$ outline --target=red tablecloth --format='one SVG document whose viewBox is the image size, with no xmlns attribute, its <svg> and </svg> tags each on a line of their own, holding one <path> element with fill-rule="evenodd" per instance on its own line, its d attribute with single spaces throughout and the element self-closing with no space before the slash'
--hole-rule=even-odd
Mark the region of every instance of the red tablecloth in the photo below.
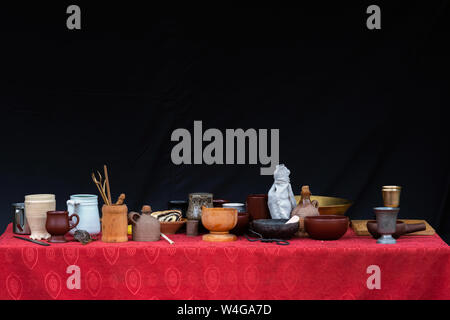
<svg viewBox="0 0 450 320">
<path fill-rule="evenodd" d="M 55 244 L 45 247 L 13 238 L 12 229 L 11 224 L 0 238 L 0 299 L 450 299 L 450 248 L 437 236 L 406 236 L 398 240 L 397 245 L 378 245 L 373 238 L 357 236 L 350 229 L 344 237 L 337 241 L 317 241 L 309 239 L 294 239 L 289 246 L 281 246 L 271 243 L 251 243 L 241 237 L 237 242 L 223 243 L 202 242 L 201 237 L 187 237 L 183 234 L 171 235 L 176 244 L 170 246 L 166 241 L 111 244 L 96 241 L 84 246 L 77 242 Z M 69 289 L 66 283 L 72 273 L 67 273 L 67 268 L 72 265 L 79 266 L 81 289 Z M 372 272 L 368 267 L 374 265 L 380 268 L 380 289 L 369 289 L 366 283 Z"/>
</svg>

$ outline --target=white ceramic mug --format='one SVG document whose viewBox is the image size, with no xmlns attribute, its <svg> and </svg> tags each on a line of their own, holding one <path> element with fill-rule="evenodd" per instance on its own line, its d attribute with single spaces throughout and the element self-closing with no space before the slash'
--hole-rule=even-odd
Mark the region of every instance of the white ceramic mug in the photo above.
<svg viewBox="0 0 450 320">
<path fill-rule="evenodd" d="M 74 234 L 75 230 L 83 230 L 87 231 L 90 235 L 96 235 L 100 233 L 100 222 L 98 204 L 98 198 L 96 195 L 82 194 L 75 195 L 71 195 L 69 200 L 67 202 L 67 211 L 71 214 L 75 213 L 80 217 L 80 221 L 76 228 L 70 230 L 70 234 Z"/>
</svg>

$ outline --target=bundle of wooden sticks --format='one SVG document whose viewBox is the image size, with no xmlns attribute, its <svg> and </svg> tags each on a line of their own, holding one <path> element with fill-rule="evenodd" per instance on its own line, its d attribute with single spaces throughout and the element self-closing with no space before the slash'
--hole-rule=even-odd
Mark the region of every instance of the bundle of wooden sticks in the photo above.
<svg viewBox="0 0 450 320">
<path fill-rule="evenodd" d="M 104 173 L 105 179 L 103 182 L 103 178 L 99 171 L 96 171 L 99 177 L 98 180 L 93 172 L 92 175 L 92 179 L 93 181 L 96 185 L 101 196 L 103 200 L 106 205 L 112 205 L 110 186 L 108 172 L 107 167 L 108 166 L 104 165 Z M 125 194 L 121 193 L 115 205 L 122 205 L 124 202 L 125 198 Z"/>
</svg>

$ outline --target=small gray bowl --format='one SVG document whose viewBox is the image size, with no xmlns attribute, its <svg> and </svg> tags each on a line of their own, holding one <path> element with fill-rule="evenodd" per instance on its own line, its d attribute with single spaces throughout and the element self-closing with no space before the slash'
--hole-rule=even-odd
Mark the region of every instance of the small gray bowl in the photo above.
<svg viewBox="0 0 450 320">
<path fill-rule="evenodd" d="M 262 235 L 266 239 L 291 239 L 294 235 L 299 229 L 299 222 L 286 224 L 289 219 L 258 219 L 252 221 L 251 225 L 251 229 L 256 232 Z M 249 234 L 252 235 L 252 233 Z"/>
</svg>

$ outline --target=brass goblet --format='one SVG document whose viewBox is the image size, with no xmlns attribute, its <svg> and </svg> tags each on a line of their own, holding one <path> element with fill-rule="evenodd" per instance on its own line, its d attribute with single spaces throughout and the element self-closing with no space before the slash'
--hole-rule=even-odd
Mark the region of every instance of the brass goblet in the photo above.
<svg viewBox="0 0 450 320">
<path fill-rule="evenodd" d="M 383 186 L 382 189 L 382 193 L 384 205 L 386 207 L 391 207 L 395 208 L 399 207 L 400 201 L 401 186 Z"/>
</svg>

